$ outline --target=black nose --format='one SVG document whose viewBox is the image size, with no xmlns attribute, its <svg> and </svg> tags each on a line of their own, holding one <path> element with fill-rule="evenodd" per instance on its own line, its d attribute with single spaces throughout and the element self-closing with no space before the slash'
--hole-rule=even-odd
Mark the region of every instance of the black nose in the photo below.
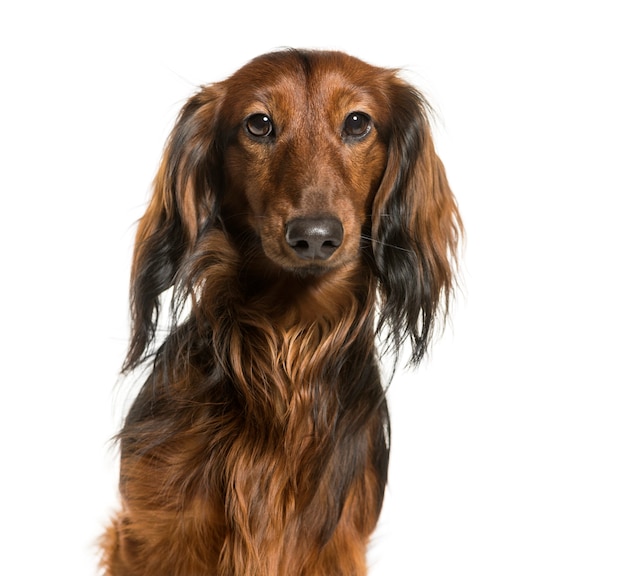
<svg viewBox="0 0 626 576">
<path fill-rule="evenodd" d="M 301 259 L 306 260 L 318 259 L 326 260 L 341 246 L 343 239 L 343 228 L 341 223 L 338 219 L 330 217 L 320 218 L 297 218 L 287 222 L 285 237 L 288 244 Z"/>
</svg>

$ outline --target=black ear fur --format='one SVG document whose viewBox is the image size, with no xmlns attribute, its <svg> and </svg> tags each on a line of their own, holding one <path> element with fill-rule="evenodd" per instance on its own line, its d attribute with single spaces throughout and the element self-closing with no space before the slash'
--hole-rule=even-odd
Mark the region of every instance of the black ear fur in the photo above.
<svg viewBox="0 0 626 576">
<path fill-rule="evenodd" d="M 217 84 L 203 89 L 190 99 L 182 109 L 168 141 L 159 170 L 155 179 L 153 194 L 149 205 L 138 226 L 131 279 L 131 300 L 132 330 L 130 346 L 123 370 L 128 371 L 136 367 L 145 357 L 155 338 L 161 307 L 161 295 L 172 286 L 183 261 L 193 248 L 200 232 L 216 218 L 217 191 L 221 188 L 221 174 L 218 168 L 221 145 L 217 138 L 221 92 Z"/>
<path fill-rule="evenodd" d="M 397 78 L 391 87 L 392 120 L 387 136 L 389 143 L 387 168 L 375 200 L 372 229 L 374 258 L 381 296 L 379 332 L 385 332 L 387 350 L 397 358 L 403 343 L 408 339 L 411 345 L 410 363 L 418 364 L 427 350 L 442 298 L 446 305 L 452 288 L 454 256 L 461 225 L 453 195 L 448 185 L 443 166 L 435 154 L 428 119 L 429 107 L 420 93 Z"/>
</svg>

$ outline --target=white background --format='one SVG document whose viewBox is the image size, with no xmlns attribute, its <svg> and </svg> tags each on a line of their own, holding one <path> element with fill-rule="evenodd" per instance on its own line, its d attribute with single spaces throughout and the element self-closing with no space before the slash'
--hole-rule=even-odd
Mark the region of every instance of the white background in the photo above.
<svg viewBox="0 0 626 576">
<path fill-rule="evenodd" d="M 399 375 L 392 385 L 393 454 L 386 506 L 371 551 L 372 575 L 626 575 L 626 462 L 625 275 L 626 115 L 624 17 L 617 1 L 482 1 L 276 2 L 74 2 L 66 1 L 6 3 L 0 9 L 0 203 L 2 386 L 0 393 L 0 573 L 13 576 L 46 574 L 81 575 L 95 574 L 93 542 L 116 501 L 116 453 L 107 443 L 117 428 L 130 394 L 127 383 L 116 382 L 127 340 L 127 282 L 135 220 L 141 215 L 165 140 L 180 107 L 198 84 L 223 79 L 257 54 L 283 46 L 342 49 L 378 65 L 398 67 L 428 95 L 438 115 L 436 140 L 467 226 L 463 287 L 447 330 L 417 373 Z"/>
</svg>

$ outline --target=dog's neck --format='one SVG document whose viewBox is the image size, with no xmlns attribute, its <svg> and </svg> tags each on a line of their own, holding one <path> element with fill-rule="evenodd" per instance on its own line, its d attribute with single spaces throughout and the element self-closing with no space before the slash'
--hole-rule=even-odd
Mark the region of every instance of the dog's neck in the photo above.
<svg viewBox="0 0 626 576">
<path fill-rule="evenodd" d="M 262 390 L 264 386 L 274 387 L 268 408 L 277 409 L 276 387 L 282 400 L 279 410 L 292 411 L 294 399 L 307 397 L 307 389 L 330 377 L 337 378 L 346 363 L 363 362 L 370 364 L 374 354 L 374 319 L 376 284 L 373 277 L 368 284 L 362 281 L 369 273 L 364 270 L 367 264 L 359 262 L 320 274 L 308 276 L 298 275 L 272 267 L 266 262 L 259 265 L 260 258 L 242 259 L 240 251 L 225 234 L 217 230 L 208 236 L 198 252 L 198 273 L 194 283 L 195 306 L 200 308 L 198 316 L 208 321 L 208 329 L 214 350 L 232 379 L 240 382 L 242 391 Z M 247 400 L 248 407 L 263 400 L 262 395 Z M 251 386 L 250 378 L 258 380 L 257 386 Z"/>
</svg>

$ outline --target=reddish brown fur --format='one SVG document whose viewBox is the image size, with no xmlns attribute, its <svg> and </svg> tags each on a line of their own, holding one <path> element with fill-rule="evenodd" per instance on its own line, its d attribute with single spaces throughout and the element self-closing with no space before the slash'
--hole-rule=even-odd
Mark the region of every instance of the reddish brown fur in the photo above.
<svg viewBox="0 0 626 576">
<path fill-rule="evenodd" d="M 186 104 L 166 148 L 149 207 L 139 225 L 132 276 L 133 336 L 125 370 L 141 364 L 153 346 L 160 294 L 173 285 L 175 297 L 188 303 L 188 317 L 176 310 L 170 335 L 155 356 L 152 372 L 130 412 L 120 436 L 122 507 L 103 538 L 103 570 L 109 576 L 365 576 L 366 550 L 383 502 L 388 446 L 387 415 L 375 348 L 377 299 L 382 318 L 391 328 L 392 347 L 410 337 L 416 362 L 424 352 L 440 295 L 446 300 L 453 284 L 452 261 L 461 224 L 443 169 L 435 154 L 422 98 L 391 71 L 377 68 L 340 53 L 286 51 L 257 58 L 225 82 L 205 87 Z M 284 231 L 292 219 L 331 216 L 341 222 L 344 239 L 329 259 L 303 260 L 286 241 Z M 272 139 L 253 138 L 245 129 L 246 117 L 267 113 L 275 124 Z M 369 133 L 352 139 L 341 131 L 347 115 L 358 110 L 372 119 Z"/>
</svg>

